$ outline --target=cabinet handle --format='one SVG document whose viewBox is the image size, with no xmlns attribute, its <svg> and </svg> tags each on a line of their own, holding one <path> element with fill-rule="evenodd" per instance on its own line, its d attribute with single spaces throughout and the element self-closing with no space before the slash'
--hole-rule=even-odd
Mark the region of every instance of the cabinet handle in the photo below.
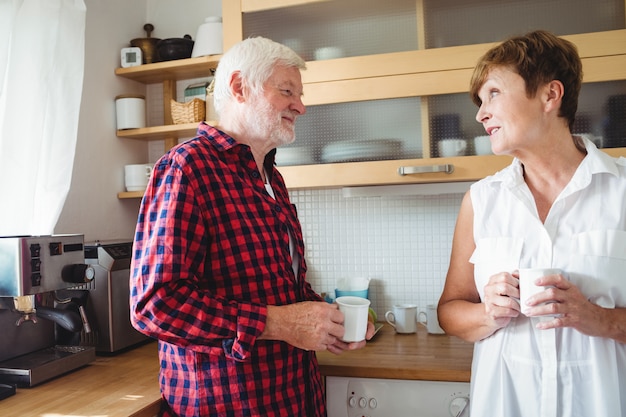
<svg viewBox="0 0 626 417">
<path fill-rule="evenodd" d="M 433 173 L 437 173 L 441 172 L 444 173 L 449 174 L 453 173 L 454 169 L 454 165 L 450 164 L 446 164 L 442 165 L 415 166 L 402 166 L 398 168 L 398 175 L 403 176 L 413 174 Z"/>
</svg>

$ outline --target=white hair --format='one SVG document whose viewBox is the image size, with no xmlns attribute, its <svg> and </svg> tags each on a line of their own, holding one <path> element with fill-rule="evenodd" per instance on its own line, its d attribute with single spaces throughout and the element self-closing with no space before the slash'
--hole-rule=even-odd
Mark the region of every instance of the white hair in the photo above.
<svg viewBox="0 0 626 417">
<path fill-rule="evenodd" d="M 232 73 L 239 71 L 242 79 L 246 80 L 247 85 L 255 94 L 262 91 L 263 84 L 267 81 L 276 65 L 283 65 L 287 67 L 293 67 L 302 70 L 306 69 L 306 62 L 292 50 L 286 46 L 263 37 L 252 37 L 244 40 L 236 44 L 227 51 L 220 60 L 214 76 L 214 90 L 213 95 L 215 111 L 219 114 L 224 107 L 224 103 L 231 99 L 232 95 L 229 86 L 229 81 Z"/>
</svg>

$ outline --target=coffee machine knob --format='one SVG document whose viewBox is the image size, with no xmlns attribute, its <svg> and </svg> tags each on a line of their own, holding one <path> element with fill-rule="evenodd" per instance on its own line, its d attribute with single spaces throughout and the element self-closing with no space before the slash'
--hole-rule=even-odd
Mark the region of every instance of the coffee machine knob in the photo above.
<svg viewBox="0 0 626 417">
<path fill-rule="evenodd" d="M 85 283 L 90 282 L 94 279 L 95 275 L 95 270 L 91 265 L 83 264 L 73 264 L 64 266 L 62 272 L 62 277 L 63 281 L 71 283 Z"/>
</svg>

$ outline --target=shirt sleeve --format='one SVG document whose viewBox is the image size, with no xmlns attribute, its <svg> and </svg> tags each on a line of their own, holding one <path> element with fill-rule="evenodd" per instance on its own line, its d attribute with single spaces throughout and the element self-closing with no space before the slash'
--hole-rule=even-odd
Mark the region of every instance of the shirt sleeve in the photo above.
<svg viewBox="0 0 626 417">
<path fill-rule="evenodd" d="M 201 352 L 214 353 L 217 348 L 226 356 L 239 361 L 249 360 L 257 338 L 264 330 L 267 313 L 266 305 L 236 300 L 229 300 L 212 293 L 200 279 L 205 274 L 206 252 L 208 238 L 193 192 L 181 170 L 164 163 L 158 166 L 142 202 L 136 230 L 131 269 L 131 320 L 135 328 L 149 336 Z"/>
</svg>

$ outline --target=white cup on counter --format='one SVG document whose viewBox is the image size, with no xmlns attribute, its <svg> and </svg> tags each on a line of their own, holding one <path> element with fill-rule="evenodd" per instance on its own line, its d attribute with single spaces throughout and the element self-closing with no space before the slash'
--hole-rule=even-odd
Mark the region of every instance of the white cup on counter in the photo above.
<svg viewBox="0 0 626 417">
<path fill-rule="evenodd" d="M 426 306 L 426 310 L 420 311 L 418 320 L 420 324 L 424 325 L 430 334 L 445 334 L 444 330 L 440 327 L 437 314 L 437 306 L 432 304 Z"/>
<path fill-rule="evenodd" d="M 151 164 L 132 164 L 128 165 L 125 165 L 124 170 L 125 175 L 124 177 L 125 183 L 125 187 L 127 191 L 144 191 L 148 183 L 153 167 Z"/>
<path fill-rule="evenodd" d="M 457 138 L 449 138 L 440 140 L 438 144 L 439 156 L 442 157 L 448 157 L 461 156 L 465 154 L 466 149 L 467 145 L 467 141 L 463 139 Z"/>
<path fill-rule="evenodd" d="M 346 342 L 358 342 L 365 339 L 367 329 L 369 312 L 370 300 L 364 298 L 353 296 L 342 296 L 335 299 L 340 311 L 344 314 L 344 336 L 342 340 Z"/>
<path fill-rule="evenodd" d="M 416 322 L 417 316 L 417 306 L 413 304 L 398 304 L 393 306 L 393 309 L 385 313 L 385 320 L 395 329 L 397 333 L 408 334 L 415 333 L 417 330 Z"/>
</svg>

